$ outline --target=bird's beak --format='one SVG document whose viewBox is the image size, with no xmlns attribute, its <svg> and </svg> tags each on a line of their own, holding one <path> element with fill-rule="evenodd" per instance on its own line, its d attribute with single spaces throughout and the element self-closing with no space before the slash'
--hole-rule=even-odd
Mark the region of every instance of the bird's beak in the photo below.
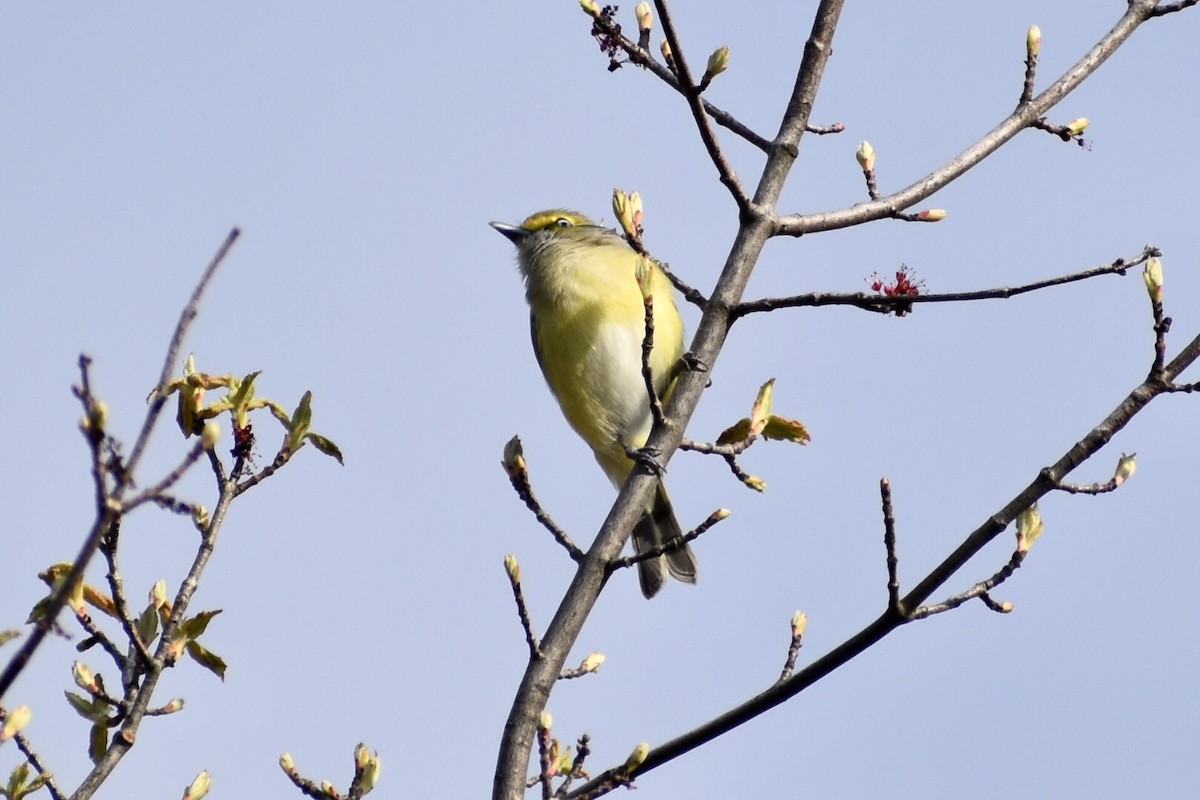
<svg viewBox="0 0 1200 800">
<path fill-rule="evenodd" d="M 520 226 L 515 226 L 505 223 L 494 221 L 489 223 L 492 228 L 499 232 L 507 238 L 515 245 L 519 246 L 522 241 L 530 235 L 531 232 Z"/>
</svg>

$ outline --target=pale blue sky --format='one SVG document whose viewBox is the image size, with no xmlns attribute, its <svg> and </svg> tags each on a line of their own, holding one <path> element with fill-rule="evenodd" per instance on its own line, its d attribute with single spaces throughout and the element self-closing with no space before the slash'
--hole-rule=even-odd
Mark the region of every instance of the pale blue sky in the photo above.
<svg viewBox="0 0 1200 800">
<path fill-rule="evenodd" d="M 506 552 L 521 559 L 534 622 L 545 625 L 570 577 L 570 563 L 512 494 L 498 462 L 506 439 L 521 434 L 538 496 L 577 540 L 587 543 L 614 498 L 605 478 L 562 420 L 536 369 L 511 245 L 485 224 L 564 204 L 607 219 L 613 185 L 642 192 L 651 249 L 702 291 L 713 284 L 736 221 L 679 97 L 633 67 L 609 75 L 574 0 L 531 3 L 5 5 L 0 12 L 0 358 L 5 459 L 0 462 L 0 628 L 18 626 L 43 591 L 35 572 L 74 553 L 91 520 L 89 472 L 71 389 L 78 352 L 88 352 L 116 436 L 132 443 L 173 324 L 203 266 L 234 224 L 245 232 L 208 295 L 186 348 L 208 372 L 262 372 L 259 391 L 288 405 L 312 389 L 316 428 L 342 445 L 345 469 L 311 451 L 235 504 L 193 608 L 224 608 L 205 640 L 231 664 L 225 684 L 187 663 L 163 680 L 160 698 L 187 697 L 182 714 L 151 720 L 100 798 L 176 797 L 201 768 L 214 772 L 214 797 L 295 797 L 275 761 L 287 749 L 303 773 L 347 786 L 354 743 L 364 741 L 384 755 L 383 797 L 481 797 L 489 793 L 499 735 L 527 654 L 501 564 Z M 769 685 L 783 664 L 793 610 L 810 615 L 803 665 L 876 617 L 886 598 L 877 480 L 893 480 L 905 588 L 1091 428 L 1144 376 L 1152 358 L 1148 303 L 1138 274 L 970 306 L 923 307 L 904 320 L 833 308 L 759 315 L 737 325 L 688 434 L 707 439 L 746 412 L 761 381 L 777 377 L 776 408 L 810 426 L 811 446 L 756 445 L 743 465 L 769 483 L 763 497 L 740 488 L 720 461 L 680 453 L 667 478 L 685 528 L 722 505 L 735 513 L 696 544 L 702 579 L 645 602 L 631 574 L 612 580 L 580 638 L 575 662 L 594 649 L 609 656 L 598 675 L 559 686 L 549 703 L 560 738 L 591 732 L 595 772 L 622 760 L 639 740 L 661 743 Z M 1186 797 L 1197 784 L 1196 529 L 1200 399 L 1179 395 L 1158 401 L 1072 479 L 1106 481 L 1121 451 L 1139 452 L 1139 473 L 1117 493 L 1095 499 L 1052 495 L 1041 505 L 1048 529 L 1017 576 L 995 594 L 1017 606 L 1006 618 L 975 605 L 907 628 L 784 707 L 638 781 L 639 797 Z M 923 206 L 950 210 L 939 225 L 882 224 L 768 245 L 749 295 L 863 290 L 865 277 L 907 263 L 933 292 L 1018 284 L 1163 247 L 1174 349 L 1200 330 L 1200 241 L 1195 222 L 1200 10 L 1152 21 L 1050 118 L 1091 117 L 1090 151 L 1030 131 Z M 854 152 L 862 138 L 876 146 L 880 190 L 896 191 L 948 159 L 1010 112 L 1020 93 L 1025 29 L 1038 22 L 1044 34 L 1040 88 L 1066 70 L 1125 11 L 1125 0 L 1016 0 L 1005 3 L 847 4 L 813 121 L 846 123 L 844 135 L 806 139 L 781 210 L 835 209 L 865 198 Z M 752 13 L 730 4 L 678 4 L 676 17 L 693 65 L 719 44 L 731 45 L 731 63 L 708 97 L 771 137 L 792 84 L 814 3 L 761 2 Z M 86 724 L 65 706 L 73 645 L 52 639 L 5 701 L 35 706 L 30 736 L 66 787 L 86 772 Z M 180 580 L 196 541 L 186 523 L 147 509 L 124 527 L 126 586 L 139 603 L 155 579 Z M 950 584 L 948 594 L 992 574 L 1012 551 L 1007 534 Z M 184 445 L 164 424 L 142 478 L 173 465 Z M 752 186 L 760 154 L 724 135 L 733 165 Z M 277 431 L 269 417 L 256 422 L 263 463 L 275 452 Z M 211 478 L 196 475 L 185 493 L 212 505 Z M 16 762 L 10 746 L 0 751 L 0 775 Z M 100 655 L 84 659 L 118 682 Z"/>
</svg>

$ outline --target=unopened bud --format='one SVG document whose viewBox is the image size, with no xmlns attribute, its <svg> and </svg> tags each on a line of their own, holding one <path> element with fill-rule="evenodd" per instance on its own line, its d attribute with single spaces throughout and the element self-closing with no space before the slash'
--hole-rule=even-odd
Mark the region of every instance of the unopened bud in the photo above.
<svg viewBox="0 0 1200 800">
<path fill-rule="evenodd" d="M 865 139 L 860 145 L 856 153 L 856 158 L 864 172 L 872 172 L 874 168 L 876 155 L 875 149 Z"/>
<path fill-rule="evenodd" d="M 107 406 L 105 402 L 97 399 L 93 400 L 88 411 L 88 415 L 85 421 L 85 425 L 90 432 L 101 432 L 105 427 L 107 420 Z"/>
<path fill-rule="evenodd" d="M 1081 117 L 1073 120 L 1066 125 L 1066 130 L 1073 136 L 1078 136 L 1087 128 L 1090 123 L 1089 119 L 1085 117 Z"/>
<path fill-rule="evenodd" d="M 320 789 L 326 796 L 331 798 L 339 796 L 335 786 L 329 780 L 323 780 L 320 784 Z"/>
<path fill-rule="evenodd" d="M 212 450 L 216 445 L 221 433 L 220 426 L 216 423 L 210 421 L 203 426 L 201 438 L 202 447 L 206 450 Z"/>
<path fill-rule="evenodd" d="M 619 226 L 628 237 L 637 237 L 637 227 L 634 217 L 634 209 L 630 194 L 619 188 L 614 188 L 612 195 L 612 207 Z M 640 197 L 638 203 L 640 209 Z"/>
<path fill-rule="evenodd" d="M 363 771 L 361 782 L 364 795 L 373 790 L 377 784 L 381 771 L 381 758 L 377 753 L 371 757 Z"/>
<path fill-rule="evenodd" d="M 72 670 L 73 680 L 78 687 L 90 693 L 95 693 L 99 691 L 99 686 L 97 685 L 95 675 L 91 669 L 82 662 L 77 661 L 73 663 Z"/>
<path fill-rule="evenodd" d="M 194 525 L 199 529 L 203 531 L 209 525 L 210 519 L 210 515 L 206 507 L 201 504 L 197 504 L 193 509 L 192 517 Z"/>
<path fill-rule="evenodd" d="M 1122 454 L 1115 471 L 1113 480 L 1116 486 L 1120 486 L 1133 475 L 1136 469 L 1136 453 L 1131 454 Z"/>
<path fill-rule="evenodd" d="M 791 621 L 792 638 L 798 638 L 802 636 L 806 628 L 808 619 L 806 614 L 801 611 L 797 610 L 794 614 Z"/>
<path fill-rule="evenodd" d="M 162 715 L 175 713 L 183 709 L 186 701 L 182 698 L 174 698 L 162 707 L 161 711 Z"/>
<path fill-rule="evenodd" d="M 153 586 L 149 595 L 149 602 L 157 609 L 162 608 L 167 602 L 166 585 L 165 580 L 159 579 Z"/>
<path fill-rule="evenodd" d="M 209 793 L 211 786 L 211 775 L 206 771 L 202 771 L 197 776 L 186 791 L 183 800 L 200 800 Z"/>
<path fill-rule="evenodd" d="M 633 750 L 624 763 L 623 768 L 626 773 L 630 773 L 637 769 L 645 760 L 649 752 L 650 748 L 648 742 L 641 742 Z"/>
<path fill-rule="evenodd" d="M 1021 552 L 1027 552 L 1042 532 L 1044 526 L 1036 502 L 1019 514 L 1016 521 L 1017 527 L 1017 549 Z"/>
<path fill-rule="evenodd" d="M 539 720 L 539 728 L 544 731 L 549 731 L 552 727 L 552 716 L 549 711 L 543 710 L 540 715 Z"/>
<path fill-rule="evenodd" d="M 295 765 L 290 753 L 284 752 L 280 757 L 278 763 L 285 773 L 291 775 L 295 774 Z"/>
<path fill-rule="evenodd" d="M 30 720 L 32 715 L 31 708 L 27 705 L 23 705 L 15 708 L 8 712 L 3 725 L 0 729 L 0 742 L 6 741 L 17 734 L 26 727 Z"/>
<path fill-rule="evenodd" d="M 502 464 L 507 474 L 511 477 L 516 477 L 526 471 L 526 464 L 523 454 L 523 449 L 522 444 L 518 436 L 514 436 L 506 444 L 504 448 Z"/>
<path fill-rule="evenodd" d="M 1147 261 L 1143 271 L 1143 277 L 1149 294 L 1152 301 L 1156 303 L 1161 303 L 1163 298 L 1163 285 L 1164 281 L 1161 260 L 1157 257 L 1151 257 Z"/>
<path fill-rule="evenodd" d="M 510 554 L 505 556 L 504 561 L 504 567 L 511 581 L 515 583 L 520 583 L 520 567 L 515 555 Z"/>
<path fill-rule="evenodd" d="M 580 0 L 580 5 L 583 11 L 591 16 L 596 17 L 600 16 L 600 8 L 596 0 Z"/>
<path fill-rule="evenodd" d="M 713 52 L 709 57 L 706 66 L 705 77 L 708 81 L 727 70 L 730 54 L 730 48 L 727 46 L 722 46 Z"/>
<path fill-rule="evenodd" d="M 649 3 L 644 0 L 635 6 L 635 14 L 638 23 L 639 31 L 648 32 L 651 28 L 653 24 L 653 14 Z"/>
<path fill-rule="evenodd" d="M 651 265 L 648 257 L 643 254 L 638 254 L 639 256 L 635 267 L 634 276 L 638 287 L 644 301 L 649 300 L 652 296 L 652 274 Z"/>
<path fill-rule="evenodd" d="M 580 668 L 586 672 L 593 672 L 598 669 L 601 664 L 606 660 L 606 656 L 598 652 L 591 652 L 581 663 Z"/>
<path fill-rule="evenodd" d="M 917 213 L 916 216 L 920 221 L 929 222 L 936 222 L 944 219 L 947 215 L 947 211 L 944 209 L 927 209 Z"/>
<path fill-rule="evenodd" d="M 1040 49 L 1041 39 L 1041 32 L 1039 26 L 1035 25 L 1030 26 L 1027 35 L 1027 51 L 1030 56 L 1034 57 L 1038 55 Z"/>
<path fill-rule="evenodd" d="M 664 38 L 660 44 L 660 52 L 664 60 L 669 64 L 673 62 L 673 54 L 668 40 Z"/>
</svg>

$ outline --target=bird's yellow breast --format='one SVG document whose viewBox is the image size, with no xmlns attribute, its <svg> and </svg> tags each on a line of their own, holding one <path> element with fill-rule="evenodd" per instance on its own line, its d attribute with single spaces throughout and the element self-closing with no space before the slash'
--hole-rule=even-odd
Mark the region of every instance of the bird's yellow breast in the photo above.
<svg viewBox="0 0 1200 800">
<path fill-rule="evenodd" d="M 611 480 L 622 482 L 631 466 L 623 448 L 643 446 L 652 424 L 647 393 L 641 371 L 641 347 L 645 333 L 643 300 L 634 273 L 640 257 L 616 236 L 608 233 L 604 239 L 556 242 L 525 266 L 534 347 L 544 375 L 571 426 L 589 443 Z M 655 345 L 650 360 L 656 391 L 664 395 L 671 380 L 671 373 L 683 350 L 683 326 L 665 275 L 656 267 L 652 269 L 651 284 L 655 305 Z"/>
</svg>

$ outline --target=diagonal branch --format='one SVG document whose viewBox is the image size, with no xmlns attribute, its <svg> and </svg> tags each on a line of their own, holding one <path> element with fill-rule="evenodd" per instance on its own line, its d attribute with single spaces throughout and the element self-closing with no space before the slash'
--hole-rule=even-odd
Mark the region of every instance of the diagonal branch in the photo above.
<svg viewBox="0 0 1200 800">
<path fill-rule="evenodd" d="M 893 194 L 837 211 L 783 216 L 777 219 L 777 235 L 795 236 L 843 228 L 891 216 L 930 196 L 977 165 L 1024 129 L 1031 125 L 1099 68 L 1133 33 L 1154 11 L 1153 3 L 1135 0 L 1111 30 L 1073 66 L 1048 88 L 1028 103 L 1022 104 L 996 127 L 950 161 L 909 186 Z"/>
<path fill-rule="evenodd" d="M 726 733 L 790 699 L 871 647 L 909 621 L 910 610 L 915 610 L 981 549 L 1006 529 L 1021 512 L 1056 487 L 1061 478 L 1098 451 L 1155 397 L 1169 392 L 1168 382 L 1200 358 L 1200 335 L 1196 336 L 1165 369 L 1163 379 L 1148 378 L 1119 403 L 1107 417 L 1052 465 L 1041 470 L 1031 483 L 979 526 L 940 564 L 936 567 L 911 591 L 900 600 L 899 609 L 889 609 L 859 632 L 785 681 L 777 684 L 704 724 L 651 750 L 639 768 L 639 774 L 643 774 Z M 606 779 L 607 771 L 572 793 L 571 798 L 581 795 Z"/>
</svg>

